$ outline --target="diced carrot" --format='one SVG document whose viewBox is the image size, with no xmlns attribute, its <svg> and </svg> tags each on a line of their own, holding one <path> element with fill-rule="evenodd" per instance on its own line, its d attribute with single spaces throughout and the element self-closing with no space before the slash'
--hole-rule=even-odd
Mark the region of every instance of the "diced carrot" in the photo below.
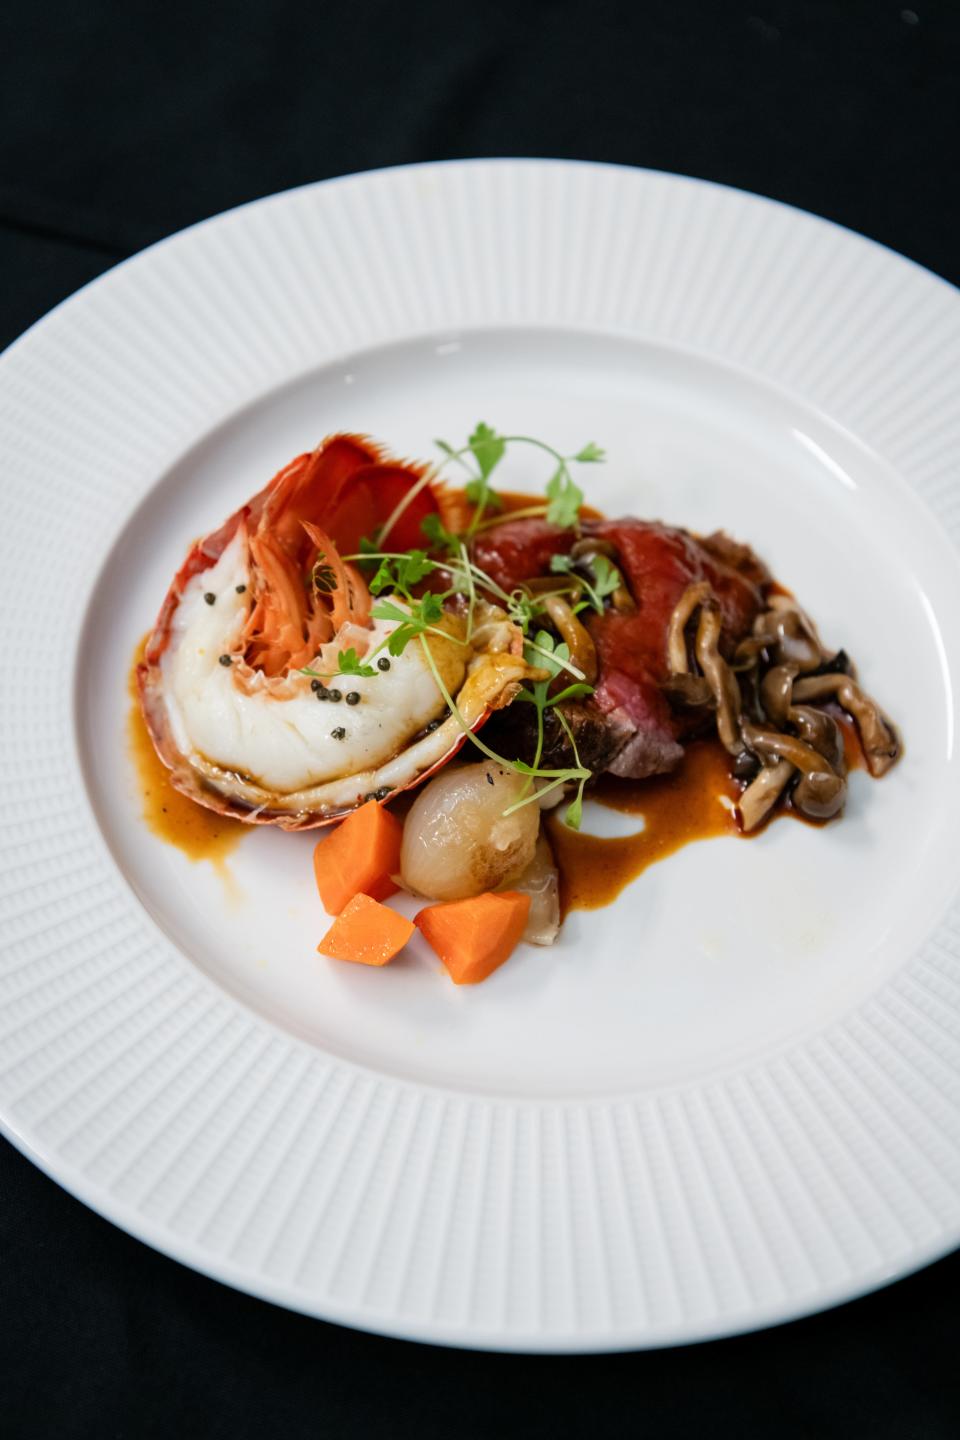
<svg viewBox="0 0 960 1440">
<path fill-rule="evenodd" d="M 317 947 L 318 952 L 332 958 L 376 966 L 384 966 L 404 947 L 414 933 L 415 927 L 407 918 L 359 892 L 347 904 Z"/>
<path fill-rule="evenodd" d="M 526 927 L 531 902 L 529 894 L 508 891 L 499 893 L 488 892 L 471 898 L 428 906 L 417 914 L 414 922 L 443 962 L 454 982 L 459 985 L 477 983 L 485 979 L 509 958 Z"/>
<path fill-rule="evenodd" d="M 314 866 L 317 885 L 323 905 L 330 914 L 338 914 L 352 897 L 362 893 L 376 900 L 386 899 L 399 889 L 390 877 L 399 871 L 402 825 L 398 819 L 376 801 L 370 800 L 347 817 L 314 848 Z"/>
</svg>

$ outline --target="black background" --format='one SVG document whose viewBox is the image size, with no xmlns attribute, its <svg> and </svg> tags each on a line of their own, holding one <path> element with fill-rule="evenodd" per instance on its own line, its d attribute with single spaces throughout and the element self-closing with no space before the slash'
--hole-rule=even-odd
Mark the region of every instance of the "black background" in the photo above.
<svg viewBox="0 0 960 1440">
<path fill-rule="evenodd" d="M 128 3 L 76 0 L 5 8 L 0 24 L 0 344 L 5 344 L 62 298 L 126 255 L 184 225 L 270 191 L 341 173 L 422 159 L 509 154 L 607 160 L 686 172 L 761 192 L 827 216 L 890 245 L 956 283 L 960 280 L 957 172 L 960 107 L 960 4 L 916 0 L 916 10 L 874 0 L 790 4 L 788 0 L 684 0 L 397 3 Z M 5 1146 L 0 1147 L 0 1256 L 2 1260 L 0 1433 L 7 1437 L 274 1436 L 578 1436 L 582 1434 L 952 1437 L 960 1433 L 954 1296 L 960 1276 L 958 1254 L 872 1298 L 771 1332 L 680 1350 L 570 1359 L 486 1356 L 369 1337 L 288 1314 L 195 1275 L 106 1225 Z"/>
</svg>

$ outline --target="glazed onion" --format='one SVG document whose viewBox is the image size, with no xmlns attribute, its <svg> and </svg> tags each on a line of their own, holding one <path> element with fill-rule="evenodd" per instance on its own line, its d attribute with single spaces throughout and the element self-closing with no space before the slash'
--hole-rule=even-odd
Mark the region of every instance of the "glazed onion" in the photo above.
<svg viewBox="0 0 960 1440">
<path fill-rule="evenodd" d="M 523 939 L 530 943 L 538 945 L 549 945 L 554 942 L 559 931 L 561 920 L 558 873 L 548 840 L 541 834 L 536 846 L 533 860 L 521 876 L 507 887 L 530 895 L 531 905 Z"/>
<path fill-rule="evenodd" d="M 423 788 L 406 818 L 401 853 L 401 876 L 404 886 L 416 894 L 441 901 L 461 899 L 508 886 L 522 875 L 533 859 L 539 834 L 540 810 L 535 802 L 505 816 L 504 811 L 521 797 L 524 781 L 520 774 L 491 762 L 447 767 Z"/>
</svg>

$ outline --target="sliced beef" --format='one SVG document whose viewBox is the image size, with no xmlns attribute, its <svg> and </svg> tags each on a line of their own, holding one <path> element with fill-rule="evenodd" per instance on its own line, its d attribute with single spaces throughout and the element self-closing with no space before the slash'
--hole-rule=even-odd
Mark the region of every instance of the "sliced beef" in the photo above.
<svg viewBox="0 0 960 1440">
<path fill-rule="evenodd" d="M 580 613 L 598 649 L 599 673 L 594 695 L 585 701 L 563 707 L 585 766 L 636 779 L 674 769 L 682 755 L 682 744 L 698 721 L 671 709 L 661 687 L 667 678 L 666 637 L 671 614 L 688 584 L 702 580 L 709 582 L 720 605 L 722 622 L 721 648 L 727 655 L 750 628 L 761 603 L 766 571 L 750 550 L 720 533 L 702 542 L 688 532 L 657 523 L 631 519 L 583 522 L 582 533 L 609 543 L 636 609 Z M 552 555 L 568 553 L 577 537 L 540 519 L 507 521 L 482 535 L 474 544 L 475 561 L 507 591 L 534 577 L 549 574 Z M 503 712 L 497 722 L 521 759 L 531 760 L 535 743 L 532 707 L 516 705 Z M 570 744 L 558 722 L 550 721 L 550 767 L 574 763 Z"/>
</svg>

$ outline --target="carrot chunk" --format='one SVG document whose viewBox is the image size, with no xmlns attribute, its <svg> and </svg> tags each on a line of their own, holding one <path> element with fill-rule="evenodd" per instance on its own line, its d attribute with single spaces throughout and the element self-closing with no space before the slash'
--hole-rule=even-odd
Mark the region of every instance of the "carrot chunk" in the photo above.
<svg viewBox="0 0 960 1440">
<path fill-rule="evenodd" d="M 399 871 L 402 823 L 375 800 L 371 800 L 351 814 L 316 845 L 314 853 L 315 877 L 321 900 L 328 913 L 339 914 L 353 896 L 362 893 L 376 900 L 386 899 L 399 889 L 390 876 Z"/>
<path fill-rule="evenodd" d="M 332 958 L 375 966 L 385 966 L 408 942 L 415 930 L 415 925 L 403 916 L 362 893 L 357 893 L 346 905 L 317 947 L 319 953 Z"/>
<path fill-rule="evenodd" d="M 471 898 L 428 906 L 417 914 L 414 922 L 443 962 L 455 984 L 475 984 L 485 979 L 509 958 L 525 929 L 530 909 L 530 895 L 513 891 L 495 893 L 489 892 Z"/>
</svg>

